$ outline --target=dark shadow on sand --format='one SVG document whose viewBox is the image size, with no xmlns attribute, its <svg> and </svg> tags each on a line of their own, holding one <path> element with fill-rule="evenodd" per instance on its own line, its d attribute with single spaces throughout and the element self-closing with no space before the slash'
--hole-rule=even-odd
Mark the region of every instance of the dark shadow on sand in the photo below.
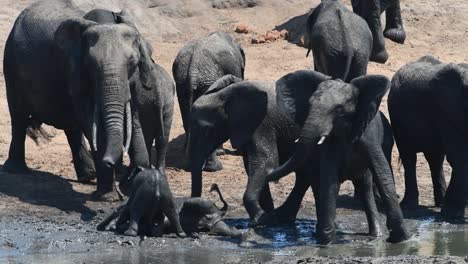
<svg viewBox="0 0 468 264">
<path fill-rule="evenodd" d="M 307 19 L 309 15 L 314 9 L 313 7 L 309 12 L 307 12 L 304 14 L 294 17 L 290 19 L 284 23 L 276 26 L 275 27 L 276 30 L 280 31 L 284 29 L 288 31 L 288 42 L 295 44 L 300 44 L 301 42 L 301 37 L 303 37 L 305 33 L 306 27 Z"/>
<path fill-rule="evenodd" d="M 81 220 L 86 221 L 92 220 L 97 213 L 84 205 L 90 197 L 89 195 L 77 192 L 73 188 L 69 180 L 63 178 L 59 175 L 55 175 L 47 172 L 37 171 L 32 170 L 30 174 L 11 174 L 3 171 L 3 166 L 0 166 L 0 193 L 12 197 L 16 197 L 22 201 L 34 205 L 41 205 L 50 207 L 54 207 L 65 212 L 76 212 L 81 214 Z"/>
</svg>

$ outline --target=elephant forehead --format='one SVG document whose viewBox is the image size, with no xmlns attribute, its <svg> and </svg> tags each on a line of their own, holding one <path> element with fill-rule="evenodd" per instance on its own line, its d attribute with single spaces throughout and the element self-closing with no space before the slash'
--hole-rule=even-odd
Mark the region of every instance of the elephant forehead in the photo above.
<svg viewBox="0 0 468 264">
<path fill-rule="evenodd" d="M 88 35 L 95 35 L 101 37 L 116 37 L 116 36 L 120 37 L 135 38 L 138 34 L 135 29 L 127 25 L 123 24 L 98 24 L 87 29 L 85 33 Z"/>
</svg>

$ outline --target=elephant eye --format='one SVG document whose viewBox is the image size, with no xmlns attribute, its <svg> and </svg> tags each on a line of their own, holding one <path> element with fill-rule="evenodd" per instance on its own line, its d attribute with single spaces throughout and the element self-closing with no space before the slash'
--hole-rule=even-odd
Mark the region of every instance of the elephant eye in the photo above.
<svg viewBox="0 0 468 264">
<path fill-rule="evenodd" d="M 87 38 L 86 36 L 88 46 L 90 47 L 94 46 L 98 42 L 99 36 L 98 34 L 87 34 Z"/>
</svg>

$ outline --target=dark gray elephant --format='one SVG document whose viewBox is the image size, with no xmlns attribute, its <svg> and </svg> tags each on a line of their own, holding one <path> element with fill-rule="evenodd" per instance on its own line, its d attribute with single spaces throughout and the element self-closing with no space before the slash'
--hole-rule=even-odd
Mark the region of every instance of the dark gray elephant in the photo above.
<svg viewBox="0 0 468 264">
<path fill-rule="evenodd" d="M 180 237 L 186 236 L 181 226 L 178 211 L 177 213 L 176 203 L 171 191 L 165 174 L 156 169 L 147 169 L 140 167 L 132 168 L 132 170 L 128 176 L 128 180 L 131 184 L 129 186 L 129 198 L 110 215 L 101 222 L 96 229 L 100 230 L 104 230 L 109 223 L 114 219 L 118 217 L 116 224 L 116 231 L 125 235 L 130 236 L 144 235 L 149 236 L 158 236 L 159 230 L 154 224 L 163 225 L 166 216 L 171 224 L 176 228 L 176 234 Z"/>
<path fill-rule="evenodd" d="M 307 56 L 312 49 L 314 62 L 314 70 L 330 76 L 333 78 L 339 78 L 347 82 L 355 78 L 366 74 L 368 62 L 372 49 L 372 35 L 366 21 L 346 8 L 340 1 L 332 0 L 327 0 L 321 2 L 308 17 L 305 38 L 305 45 L 308 49 Z"/>
<path fill-rule="evenodd" d="M 205 93 L 208 88 L 218 79 L 227 74 L 231 74 L 242 79 L 244 78 L 245 60 L 245 55 L 241 46 L 228 34 L 224 32 L 215 32 L 205 38 L 193 41 L 184 46 L 178 54 L 173 64 L 173 74 L 176 84 L 177 94 L 184 128 L 186 135 L 185 150 L 188 150 L 190 135 L 191 109 L 194 102 Z M 222 169 L 222 165 L 213 152 L 204 166 L 204 171 L 217 171 Z"/>
<path fill-rule="evenodd" d="M 384 36 L 389 39 L 397 43 L 403 44 L 406 38 L 406 34 L 403 25 L 400 7 L 400 0 L 351 0 L 354 12 L 364 18 L 368 24 L 373 36 L 373 50 L 370 59 L 372 61 L 380 63 L 385 63 L 388 59 L 388 53 L 385 48 Z M 386 16 L 386 25 L 382 33 L 382 27 L 380 17 L 385 10 Z"/>
<path fill-rule="evenodd" d="M 401 206 L 413 208 L 418 206 L 418 191 L 416 177 L 416 153 L 423 152 L 430 167 L 434 191 L 435 206 L 443 206 L 442 211 L 445 215 L 451 218 L 463 218 L 468 180 L 467 157 L 468 145 L 466 141 L 468 130 L 466 123 L 467 108 L 465 92 L 468 87 L 468 66 L 461 64 L 445 64 L 432 56 L 425 56 L 417 60 L 409 63 L 396 72 L 392 80 L 392 87 L 389 94 L 388 107 L 396 142 L 405 172 L 405 194 Z M 444 156 L 453 169 L 452 176 L 447 192 L 443 169 Z"/>
<path fill-rule="evenodd" d="M 377 75 L 368 75 L 353 79 L 350 84 L 337 80 L 332 80 L 327 76 L 316 72 L 304 70 L 286 75 L 277 82 L 277 105 L 301 125 L 302 129 L 295 145 L 295 150 L 291 158 L 278 168 L 269 173 L 268 180 L 277 180 L 296 170 L 296 185 L 290 195 L 300 202 L 306 190 L 311 186 L 315 197 L 317 213 L 317 237 L 320 243 L 329 244 L 335 240 L 335 227 L 337 186 L 339 182 L 348 179 L 360 181 L 364 187 L 363 199 L 369 223 L 370 234 L 375 235 L 378 230 L 377 216 L 378 216 L 372 189 L 373 181 L 377 185 L 386 210 L 387 224 L 390 234 L 388 241 L 399 242 L 409 238 L 405 225 L 395 189 L 392 172 L 389 163 L 390 150 L 385 151 L 384 147 L 392 141 L 391 129 L 382 113 L 377 114 L 382 98 L 388 90 L 390 83 L 386 77 Z M 297 186 L 297 169 L 311 168 L 304 176 L 305 186 Z"/>
<path fill-rule="evenodd" d="M 140 35 L 140 40 L 152 62 L 153 66 L 149 73 L 154 81 L 145 84 L 141 81 L 139 71 L 130 79 L 132 90 L 133 98 L 141 126 L 148 154 L 151 162 L 151 148 L 154 140 L 156 148 L 156 166 L 160 171 L 165 171 L 165 161 L 173 115 L 175 88 L 174 82 L 168 72 L 159 65 L 154 62 L 151 57 L 153 52 L 151 45 Z M 94 21 L 101 24 L 115 24 L 122 23 L 121 19 L 122 13 L 115 13 L 111 11 L 102 9 L 95 9 L 88 12 L 83 18 Z"/>
<path fill-rule="evenodd" d="M 155 82 L 154 75 L 150 74 L 154 67 L 148 51 L 138 31 L 125 13 L 119 14 L 121 23 L 113 25 L 101 24 L 82 18 L 86 14 L 68 1 L 53 0 L 35 2 L 23 11 L 18 17 L 6 42 L 4 57 L 4 71 L 6 83 L 7 95 L 12 123 L 12 138 L 8 159 L 4 165 L 5 170 L 11 172 L 28 172 L 24 157 L 24 141 L 28 127 L 37 129 L 43 123 L 65 130 L 72 152 L 75 168 L 78 178 L 83 181 L 91 179 L 93 172 L 92 161 L 84 145 L 83 133 L 90 143 L 96 167 L 97 181 L 97 191 L 93 194 L 95 198 L 109 198 L 113 190 L 113 165 L 129 150 L 134 165 L 149 166 L 149 161 L 141 129 L 132 98 L 131 80 L 137 74 L 144 87 L 150 87 Z"/>
<path fill-rule="evenodd" d="M 213 184 L 210 191 L 216 191 L 219 195 L 220 199 L 223 204 L 223 208 L 219 208 L 209 199 L 200 197 L 190 198 L 181 198 L 179 197 L 174 199 L 175 209 L 178 214 L 181 228 L 186 234 L 193 235 L 199 232 L 206 232 L 213 235 L 228 236 L 236 238 L 243 238 L 245 234 L 233 227 L 229 227 L 222 219 L 228 209 L 228 205 L 224 199 L 217 185 Z M 130 219 L 129 208 L 130 199 L 123 203 L 97 225 L 97 230 L 102 231 L 106 230 L 113 220 L 117 218 L 117 222 L 115 226 L 111 226 L 110 229 L 114 229 L 118 232 L 125 232 L 131 235 L 137 234 L 138 232 L 123 230 L 129 230 L 127 224 Z M 158 237 L 166 233 L 178 233 L 178 225 L 172 222 L 161 214 L 162 208 L 155 208 L 154 218 L 148 226 L 140 226 L 149 231 L 139 233 Z M 155 198 L 151 196 L 144 198 L 142 196 L 138 203 L 145 203 L 148 205 L 152 202 L 145 200 Z M 165 188 L 169 186 L 164 183 L 160 183 L 160 188 Z M 145 208 L 145 212 L 150 212 L 154 209 L 149 208 Z M 140 185 L 141 190 L 146 190 L 143 186 L 147 185 Z M 139 171 L 133 171 L 132 174 L 137 173 L 142 173 Z M 129 177 L 141 177 L 137 175 Z M 166 206 L 163 204 L 157 204 L 160 206 Z M 133 204 L 139 204 L 134 201 Z M 159 178 L 160 181 L 164 178 Z"/>
</svg>

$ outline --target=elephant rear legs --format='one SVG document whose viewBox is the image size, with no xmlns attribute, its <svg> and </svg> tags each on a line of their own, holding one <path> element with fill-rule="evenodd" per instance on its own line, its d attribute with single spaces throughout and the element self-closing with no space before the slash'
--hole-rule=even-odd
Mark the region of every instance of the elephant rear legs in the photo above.
<svg viewBox="0 0 468 264">
<path fill-rule="evenodd" d="M 11 117 L 12 135 L 12 139 L 10 144 L 9 155 L 3 167 L 6 172 L 13 173 L 29 173 L 29 170 L 26 164 L 25 159 L 25 148 L 26 130 L 29 124 L 29 121 L 27 115 L 19 112 L 13 112 L 10 108 Z"/>
</svg>

